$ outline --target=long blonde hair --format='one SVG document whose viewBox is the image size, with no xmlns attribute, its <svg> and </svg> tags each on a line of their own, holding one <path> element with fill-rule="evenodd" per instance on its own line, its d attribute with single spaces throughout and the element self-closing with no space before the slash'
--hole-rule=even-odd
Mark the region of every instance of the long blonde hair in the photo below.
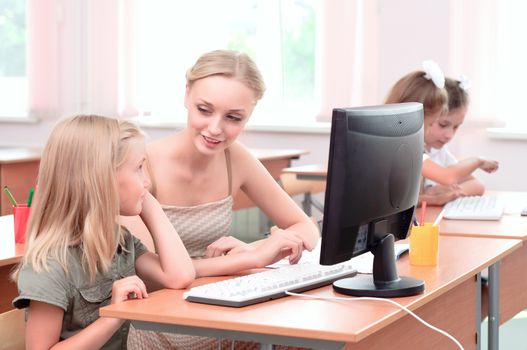
<svg viewBox="0 0 527 350">
<path fill-rule="evenodd" d="M 404 76 L 396 82 L 389 92 L 385 100 L 385 103 L 418 102 L 422 103 L 425 117 L 436 114 L 437 112 L 446 113 L 448 110 L 448 94 L 444 88 L 438 88 L 433 81 L 425 78 L 425 71 L 415 71 Z"/>
<path fill-rule="evenodd" d="M 190 88 L 194 82 L 200 79 L 215 75 L 219 75 L 238 80 L 251 89 L 255 95 L 256 101 L 262 98 L 265 91 L 265 85 L 261 73 L 252 59 L 246 54 L 241 52 L 230 50 L 214 50 L 200 56 L 194 65 L 186 73 L 187 86 Z"/>
<path fill-rule="evenodd" d="M 130 139 L 143 136 L 142 132 L 132 122 L 92 115 L 82 115 L 62 120 L 53 130 L 43 151 L 40 164 L 37 189 L 28 228 L 28 236 L 25 253 L 22 264 L 30 264 L 37 272 L 47 268 L 47 260 L 55 260 L 68 272 L 67 259 L 69 247 L 79 247 L 81 253 L 80 262 L 92 282 L 97 274 L 108 270 L 118 245 L 122 240 L 122 232 L 117 229 L 116 219 L 119 214 L 119 195 L 116 180 L 116 171 L 126 158 Z"/>
</svg>

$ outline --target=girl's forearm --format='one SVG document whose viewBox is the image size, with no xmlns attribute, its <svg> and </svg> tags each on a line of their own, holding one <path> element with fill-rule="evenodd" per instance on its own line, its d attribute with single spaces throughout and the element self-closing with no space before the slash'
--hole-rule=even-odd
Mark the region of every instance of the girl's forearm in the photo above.
<svg viewBox="0 0 527 350">
<path fill-rule="evenodd" d="M 215 276 L 234 274 L 247 269 L 255 268 L 257 264 L 253 255 L 250 251 L 232 255 L 225 255 L 211 258 L 201 259 L 194 259 L 193 262 L 196 273 L 196 277 Z"/>
<path fill-rule="evenodd" d="M 463 160 L 453 165 L 446 167 L 439 165 L 432 160 L 428 159 L 423 162 L 422 173 L 424 177 L 443 185 L 450 185 L 457 184 L 464 179 L 472 174 L 472 172 L 479 168 L 482 163 L 481 159 L 475 157 L 471 157 Z"/>
<path fill-rule="evenodd" d="M 320 235 L 319 230 L 316 224 L 308 218 L 308 221 L 304 221 L 293 225 L 284 230 L 296 232 L 301 239 L 302 239 L 304 244 L 304 248 L 310 251 L 314 249 L 318 242 Z"/>
<path fill-rule="evenodd" d="M 51 349 L 55 350 L 64 349 L 97 349 L 102 347 L 123 324 L 124 320 L 113 318 L 101 317 L 94 322 L 75 335 L 57 343 Z"/>
<path fill-rule="evenodd" d="M 449 201 L 451 200 L 447 195 L 443 194 L 421 194 L 422 195 L 419 195 L 418 203 L 418 207 L 423 201 L 427 201 L 427 205 L 437 206 L 441 206 L 445 204 Z"/>
<path fill-rule="evenodd" d="M 485 186 L 480 181 L 475 178 L 471 178 L 459 184 L 460 189 L 463 191 L 464 195 L 471 196 L 483 195 L 485 191 Z"/>
<path fill-rule="evenodd" d="M 309 222 L 301 222 L 293 225 L 283 230 L 296 232 L 301 239 L 303 240 L 305 249 L 310 251 L 315 248 L 316 245 L 320 236 L 319 230 L 317 226 L 313 221 L 309 220 Z M 250 243 L 250 246 L 257 247 L 264 242 L 265 238 Z M 271 228 L 271 233 L 273 230 Z"/>
<path fill-rule="evenodd" d="M 471 157 L 462 160 L 455 164 L 451 166 L 456 171 L 456 175 L 459 177 L 458 182 L 461 182 L 465 178 L 469 176 L 476 170 L 482 166 L 483 160 L 477 157 Z"/>
</svg>

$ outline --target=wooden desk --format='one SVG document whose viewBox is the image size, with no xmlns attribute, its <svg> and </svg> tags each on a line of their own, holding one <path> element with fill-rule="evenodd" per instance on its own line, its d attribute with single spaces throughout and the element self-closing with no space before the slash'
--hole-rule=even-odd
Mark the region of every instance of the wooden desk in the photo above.
<svg viewBox="0 0 527 350">
<path fill-rule="evenodd" d="M 520 215 L 521 208 L 527 207 L 527 192 L 504 192 L 489 192 L 488 195 L 493 195 L 499 197 L 505 204 L 505 211 L 501 220 L 480 221 L 474 220 L 453 220 L 443 219 L 440 224 L 441 234 L 446 235 L 487 237 L 494 238 L 504 238 L 521 239 L 525 240 L 527 237 L 527 218 Z M 428 206 L 426 214 L 426 221 L 434 221 L 436 217 L 443 208 L 439 206 Z M 418 208 L 416 213 L 420 214 L 420 208 Z"/>
<path fill-rule="evenodd" d="M 488 308 L 489 318 L 489 349 L 497 348 L 499 334 L 498 325 L 505 322 L 527 307 L 527 252 L 527 218 L 519 216 L 520 210 L 527 206 L 527 193 L 521 192 L 490 192 L 489 195 L 497 195 L 507 204 L 506 213 L 500 221 L 442 220 L 440 227 L 440 235 L 475 237 L 519 239 L 523 242 L 522 248 L 518 250 L 499 263 L 489 266 L 489 294 L 488 303 L 484 303 L 483 307 Z M 327 175 L 327 167 L 322 165 L 312 165 L 285 169 L 284 172 L 294 173 L 299 179 L 324 180 Z M 427 222 L 434 222 L 442 207 L 428 207 L 426 218 Z M 417 209 L 418 217 L 421 211 Z"/>
<path fill-rule="evenodd" d="M 286 168 L 281 171 L 285 174 L 291 174 L 295 175 L 297 180 L 302 181 L 308 181 L 325 182 L 327 177 L 327 167 L 319 164 L 313 165 L 306 165 Z M 311 207 L 315 207 L 319 212 L 323 213 L 324 209 L 323 204 L 319 202 L 314 198 L 310 192 L 306 192 L 304 195 L 304 199 L 302 204 L 304 212 L 309 216 L 313 215 L 312 214 Z"/>
<path fill-rule="evenodd" d="M 282 170 L 284 173 L 288 173 L 295 174 L 298 179 L 305 180 L 316 180 L 325 181 L 327 177 L 327 166 L 319 164 L 315 164 L 313 165 L 308 165 L 292 167 L 287 168 Z"/>
<path fill-rule="evenodd" d="M 161 290 L 150 294 L 149 299 L 129 301 L 100 308 L 100 316 L 117 317 L 131 320 L 137 328 L 215 336 L 272 343 L 329 349 L 340 348 L 346 344 L 346 349 L 435 349 L 454 348 L 452 341 L 423 326 L 402 310 L 378 301 L 359 301 L 341 302 L 305 299 L 294 297 L 288 297 L 242 308 L 232 308 L 191 303 L 182 300 L 182 290 Z M 403 256 L 397 263 L 400 274 L 424 279 L 426 284 L 425 294 L 395 299 L 434 325 L 452 334 L 468 349 L 476 349 L 477 314 L 477 291 L 480 287 L 475 277 L 478 272 L 503 258 L 520 247 L 521 243 L 516 240 L 469 238 L 441 236 L 439 246 L 439 264 L 434 267 L 419 267 L 409 265 L 408 256 Z M 305 293 L 320 296 L 341 296 L 333 292 L 330 285 Z M 195 285 L 220 279 L 206 278 L 195 281 Z"/>
<path fill-rule="evenodd" d="M 13 309 L 11 302 L 18 294 L 16 284 L 10 280 L 10 274 L 13 268 L 22 258 L 24 251 L 24 244 L 15 244 L 14 238 L 13 215 L 8 215 L 6 216 L 0 216 L 0 296 L 0 313 Z"/>
<path fill-rule="evenodd" d="M 31 148 L 0 147 L 0 187 L 3 188 L 6 184 L 18 202 L 26 202 L 27 200 L 30 188 L 35 186 L 37 177 L 40 157 L 40 149 Z M 0 197 L 0 215 L 12 214 L 12 205 L 9 201 L 6 195 L 2 193 Z"/>
<path fill-rule="evenodd" d="M 527 206 L 527 192 L 490 192 L 489 195 L 495 195 L 505 202 L 505 213 L 500 221 L 451 220 L 443 219 L 440 225 L 440 234 L 446 236 L 482 237 L 487 238 L 504 238 L 521 240 L 523 244 L 521 248 L 502 260 L 499 265 L 499 308 L 500 312 L 499 323 L 503 323 L 510 319 L 519 312 L 527 308 L 527 217 L 520 216 L 521 209 Z M 442 207 L 428 207 L 426 215 L 426 221 L 434 221 Z"/>
<path fill-rule="evenodd" d="M 307 150 L 285 149 L 250 149 L 251 153 L 263 164 L 273 177 L 274 179 L 278 180 L 283 169 L 291 166 L 291 161 L 298 158 L 302 155 L 309 153 Z M 233 209 L 236 210 L 247 208 L 254 207 L 253 202 L 247 197 L 243 191 L 239 191 L 234 200 L 234 204 Z"/>
</svg>

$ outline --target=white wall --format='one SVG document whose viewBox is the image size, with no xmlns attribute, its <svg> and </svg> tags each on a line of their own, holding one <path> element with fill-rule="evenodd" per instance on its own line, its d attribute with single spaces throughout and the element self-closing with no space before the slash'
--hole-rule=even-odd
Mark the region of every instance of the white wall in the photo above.
<svg viewBox="0 0 527 350">
<path fill-rule="evenodd" d="M 478 170 L 475 174 L 476 177 L 484 182 L 488 189 L 514 191 L 527 191 L 527 181 L 525 159 L 523 155 L 527 154 L 527 140 L 508 140 L 504 139 L 500 140 L 492 139 L 487 135 L 486 128 L 481 126 L 473 126 L 467 125 L 462 127 L 455 139 L 453 140 L 451 149 L 461 158 L 463 157 L 476 155 L 498 160 L 500 163 L 500 169 L 494 174 L 488 174 Z"/>
</svg>

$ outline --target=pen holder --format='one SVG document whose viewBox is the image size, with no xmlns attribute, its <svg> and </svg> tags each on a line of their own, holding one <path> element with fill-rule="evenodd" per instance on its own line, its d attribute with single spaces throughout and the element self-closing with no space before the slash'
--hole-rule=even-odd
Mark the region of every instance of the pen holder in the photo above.
<svg viewBox="0 0 527 350">
<path fill-rule="evenodd" d="M 31 208 L 26 205 L 19 204 L 13 208 L 14 223 L 15 243 L 25 243 L 27 224 L 30 216 Z"/>
<path fill-rule="evenodd" d="M 439 226 L 429 223 L 425 223 L 424 226 L 412 226 L 409 242 L 410 265 L 427 266 L 433 266 L 437 265 L 438 253 L 438 248 Z"/>
</svg>

